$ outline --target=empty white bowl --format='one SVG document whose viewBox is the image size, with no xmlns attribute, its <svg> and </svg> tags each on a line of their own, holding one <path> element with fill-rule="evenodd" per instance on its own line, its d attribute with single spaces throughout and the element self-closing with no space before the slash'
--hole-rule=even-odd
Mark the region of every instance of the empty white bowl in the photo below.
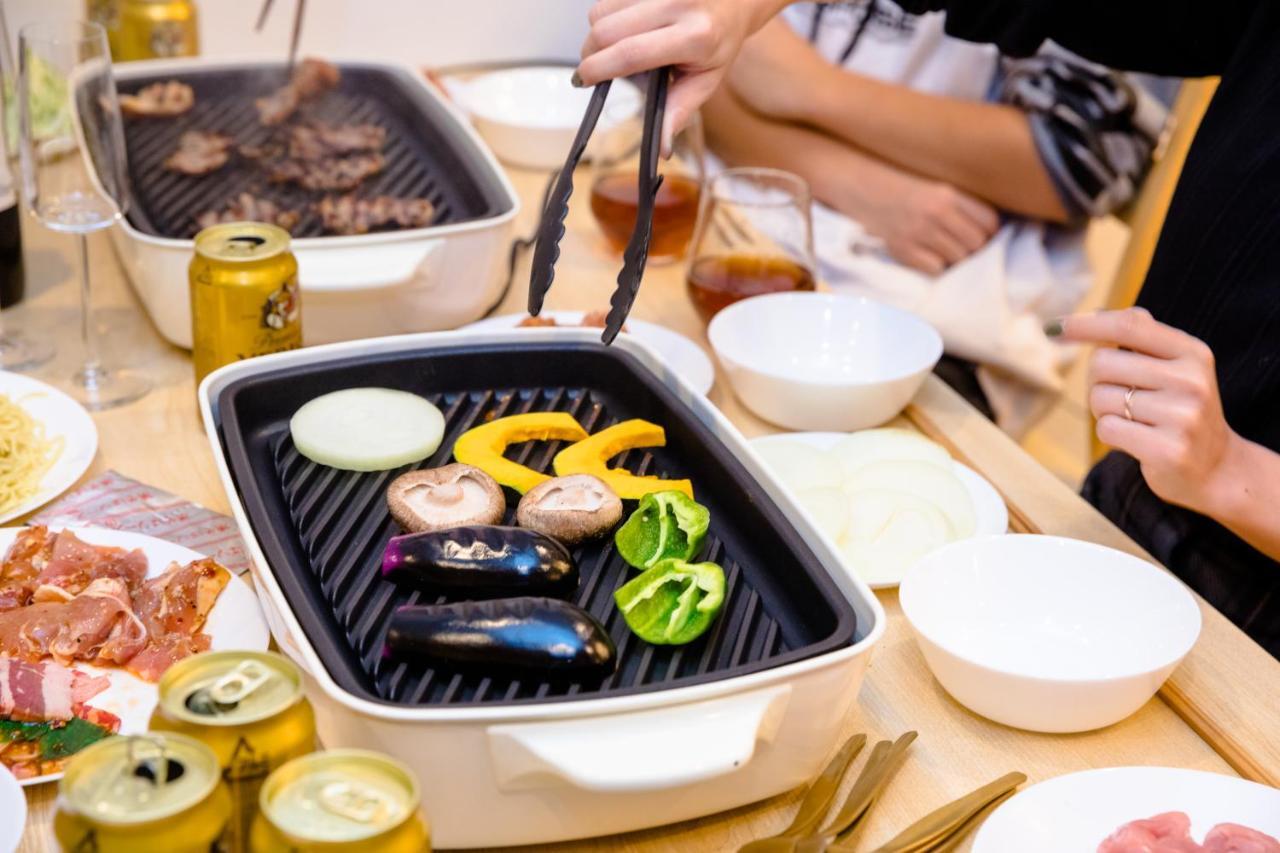
<svg viewBox="0 0 1280 853">
<path fill-rule="evenodd" d="M 504 69 L 486 73 L 466 81 L 452 81 L 449 88 L 453 97 L 469 113 L 478 131 L 502 161 L 512 165 L 545 169 L 559 168 L 563 164 L 592 94 L 592 89 L 576 89 L 570 83 L 573 68 L 566 66 L 531 66 Z M 598 122 L 597 132 L 638 112 L 641 99 L 639 90 L 626 80 L 615 80 L 610 89 L 607 109 Z"/>
<path fill-rule="evenodd" d="M 914 314 L 861 297 L 828 293 L 796 292 L 758 296 L 732 304 L 714 316 L 708 328 L 709 341 L 737 396 L 753 413 L 782 427 L 803 431 L 852 431 L 882 424 L 897 415 L 910 401 L 941 356 L 944 344 L 936 330 Z"/>
<path fill-rule="evenodd" d="M 955 542 L 928 555 L 906 573 L 899 590 L 901 607 L 937 680 L 957 701 L 984 717 L 1018 728 L 1055 733 L 1095 730 L 1127 718 L 1151 698 L 1194 645 L 1201 629 L 1201 615 L 1194 597 L 1175 577 L 1154 565 L 1113 549 L 1071 539 L 1033 535 L 1007 535 Z"/>
</svg>

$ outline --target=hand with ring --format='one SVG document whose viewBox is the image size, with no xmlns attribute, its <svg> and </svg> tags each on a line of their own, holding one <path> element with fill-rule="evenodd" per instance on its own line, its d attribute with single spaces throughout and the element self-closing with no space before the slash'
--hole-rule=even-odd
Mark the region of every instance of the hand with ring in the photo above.
<svg viewBox="0 0 1280 853">
<path fill-rule="evenodd" d="M 1213 355 L 1206 344 L 1191 335 L 1155 320 L 1145 309 L 1134 309 L 1074 315 L 1049 328 L 1065 341 L 1098 345 L 1090 364 L 1088 401 L 1096 421 L 1098 439 L 1137 458 L 1149 487 L 1162 499 L 1210 514 L 1236 444 L 1244 441 L 1226 424 L 1219 395 Z"/>
</svg>

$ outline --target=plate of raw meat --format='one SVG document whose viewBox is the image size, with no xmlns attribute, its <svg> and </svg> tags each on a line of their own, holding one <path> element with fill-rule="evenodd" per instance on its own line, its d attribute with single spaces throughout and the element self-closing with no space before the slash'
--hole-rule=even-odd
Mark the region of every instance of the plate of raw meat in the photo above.
<svg viewBox="0 0 1280 853">
<path fill-rule="evenodd" d="M 971 853 L 1184 853 L 1280 853 L 1280 790 L 1235 777 L 1201 771 L 1155 767 L 1119 767 L 1079 772 L 1050 779 L 1019 792 L 996 810 L 979 830 Z"/>
<path fill-rule="evenodd" d="M 190 549 L 144 535 L 98 528 L 32 528 L 0 528 L 0 732 L 0 760 L 25 786 L 58 778 L 67 758 L 85 746 L 113 733 L 144 733 L 158 697 L 157 682 L 170 663 L 208 649 L 266 649 L 270 636 L 253 589 L 225 568 Z"/>
</svg>

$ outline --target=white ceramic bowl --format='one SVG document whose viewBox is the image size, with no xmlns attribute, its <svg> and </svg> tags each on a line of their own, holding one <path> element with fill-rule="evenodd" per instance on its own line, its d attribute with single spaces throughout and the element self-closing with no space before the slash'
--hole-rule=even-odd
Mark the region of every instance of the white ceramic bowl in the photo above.
<svg viewBox="0 0 1280 853">
<path fill-rule="evenodd" d="M 707 329 L 710 343 L 738 398 L 757 415 L 783 427 L 803 431 L 851 431 L 879 425 L 893 418 L 908 404 L 943 353 L 943 343 L 935 329 L 911 313 L 861 297 L 824 293 L 805 292 L 772 294 L 743 300 L 718 312 Z"/>
<path fill-rule="evenodd" d="M 567 66 L 534 66 L 503 69 L 480 75 L 470 80 L 450 83 L 451 96 L 469 113 L 478 131 L 502 161 L 511 165 L 543 169 L 559 168 L 563 164 L 592 94 L 592 89 L 576 89 L 569 82 L 574 69 Z M 638 88 L 624 80 L 616 80 L 611 87 L 606 110 L 598 122 L 597 134 L 612 123 L 627 119 L 639 110 L 641 98 Z"/>
<path fill-rule="evenodd" d="M 901 607 L 937 680 L 957 701 L 984 717 L 1018 728 L 1055 733 L 1095 730 L 1126 718 L 1150 699 L 1194 645 L 1201 629 L 1201 614 L 1194 598 L 1178 579 L 1154 565 L 1110 548 L 1070 539 L 1031 535 L 1004 535 L 956 542 L 929 554 L 906 573 L 899 590 Z"/>
</svg>

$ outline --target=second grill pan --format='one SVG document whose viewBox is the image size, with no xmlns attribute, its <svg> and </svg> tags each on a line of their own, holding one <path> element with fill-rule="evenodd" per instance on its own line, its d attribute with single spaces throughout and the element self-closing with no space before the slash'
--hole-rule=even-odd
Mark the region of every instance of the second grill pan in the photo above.
<svg viewBox="0 0 1280 853">
<path fill-rule="evenodd" d="M 259 372 L 230 382 L 217 395 L 219 438 L 255 536 L 298 621 L 335 682 L 357 697 L 404 707 L 470 707 L 560 701 L 632 694 L 703 683 L 759 671 L 852 645 L 857 627 L 854 612 L 809 546 L 714 433 L 630 353 L 590 342 L 456 344 L 430 350 L 351 355 Z M 390 614 L 397 605 L 448 600 L 400 588 L 382 579 L 378 569 L 382 547 L 398 531 L 385 506 L 386 485 L 403 471 L 448 463 L 455 438 L 471 426 L 514 413 L 551 410 L 571 412 L 590 433 L 628 418 L 645 418 L 666 428 L 666 448 L 631 451 L 613 462 L 634 472 L 691 478 L 698 500 L 710 508 L 712 523 L 704 555 L 724 566 L 728 583 L 726 604 L 711 630 L 688 646 L 652 646 L 632 636 L 613 603 L 612 592 L 634 574 L 605 539 L 575 549 L 583 579 L 573 600 L 605 624 L 619 650 L 618 672 L 600 684 L 569 684 L 450 672 L 379 657 Z M 368 384 L 420 393 L 441 408 L 447 420 L 446 438 L 433 458 L 389 472 L 355 473 L 319 466 L 298 455 L 289 435 L 288 420 L 300 405 L 323 393 Z M 533 442 L 512 447 L 508 456 L 539 470 L 547 470 L 561 444 Z M 509 519 L 519 497 L 508 492 Z"/>
</svg>

